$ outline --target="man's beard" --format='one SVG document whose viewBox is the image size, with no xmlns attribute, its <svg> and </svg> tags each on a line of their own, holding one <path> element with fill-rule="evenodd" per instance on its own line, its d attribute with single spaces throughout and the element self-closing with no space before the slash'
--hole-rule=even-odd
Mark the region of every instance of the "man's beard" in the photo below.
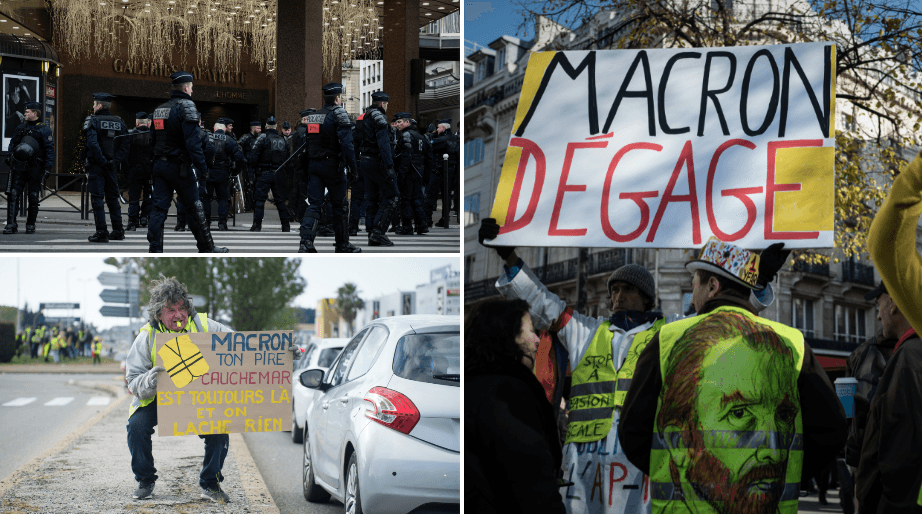
<svg viewBox="0 0 922 516">
<path fill-rule="evenodd" d="M 687 479 L 693 486 L 698 497 L 712 504 L 719 513 L 776 513 L 784 488 L 786 462 L 756 466 L 745 474 L 736 482 L 731 482 L 731 472 L 721 461 L 706 449 L 703 449 L 697 459 L 693 459 L 687 471 Z M 751 493 L 749 488 L 766 481 L 771 482 L 766 491 Z"/>
</svg>

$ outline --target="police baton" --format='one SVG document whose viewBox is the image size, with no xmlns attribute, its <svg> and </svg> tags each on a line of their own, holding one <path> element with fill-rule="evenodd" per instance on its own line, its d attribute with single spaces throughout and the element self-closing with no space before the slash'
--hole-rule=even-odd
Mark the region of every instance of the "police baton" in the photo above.
<svg viewBox="0 0 922 516">
<path fill-rule="evenodd" d="M 308 142 L 306 141 L 303 145 L 293 152 L 290 157 L 283 162 L 273 173 L 273 174 L 278 172 L 280 170 L 290 161 L 300 153 L 302 149 L 303 149 L 307 146 Z"/>
</svg>

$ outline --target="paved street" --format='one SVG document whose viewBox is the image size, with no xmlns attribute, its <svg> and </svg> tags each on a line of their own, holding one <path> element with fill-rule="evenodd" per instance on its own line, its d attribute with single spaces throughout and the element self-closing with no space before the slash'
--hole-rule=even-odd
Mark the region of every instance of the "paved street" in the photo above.
<svg viewBox="0 0 922 516">
<path fill-rule="evenodd" d="M 344 509 L 342 503 L 331 499 L 328 503 L 310 503 L 303 498 L 301 462 L 302 456 L 302 445 L 293 443 L 290 432 L 274 432 L 272 433 L 259 433 L 243 434 L 244 439 L 257 466 L 273 498 L 281 513 L 300 514 L 323 514 L 342 513 Z"/>
<path fill-rule="evenodd" d="M 0 479 L 6 478 L 10 474 L 104 409 L 116 399 L 102 391 L 67 383 L 76 376 L 71 374 L 0 374 L 0 435 L 5 436 L 0 441 Z M 77 379 L 84 381 L 112 381 L 113 375 L 76 374 Z"/>
<path fill-rule="evenodd" d="M 103 244 L 89 243 L 86 238 L 95 232 L 92 214 L 84 221 L 79 214 L 80 199 L 77 193 L 65 192 L 42 201 L 35 234 L 25 235 L 25 216 L 18 216 L 19 232 L 11 235 L 0 234 L 0 252 L 92 252 L 115 253 L 146 253 L 149 247 L 146 227 L 126 233 L 126 239 Z M 231 253 L 297 253 L 300 239 L 298 231 L 300 221 L 291 223 L 291 232 L 282 233 L 279 217 L 274 205 L 267 202 L 261 233 L 248 231 L 253 219 L 252 212 L 237 214 L 236 221 L 228 220 L 229 232 L 216 231 L 217 223 L 212 224 L 212 234 L 216 245 L 229 248 Z M 363 253 L 456 253 L 460 251 L 460 227 L 455 222 L 448 229 L 433 227 L 428 234 L 407 236 L 386 234 L 396 244 L 391 247 L 368 247 L 368 234 L 363 231 L 349 239 L 351 243 L 361 248 Z M 194 237 L 188 230 L 180 232 L 172 231 L 176 224 L 175 207 L 171 207 L 164 230 L 164 252 L 197 253 Z M 319 252 L 334 252 L 334 236 L 315 238 L 315 246 Z M 127 225 L 127 205 L 122 205 L 123 222 Z M 0 200 L 0 211 L 6 212 L 6 198 Z M 440 213 L 435 213 L 434 220 L 440 220 Z"/>
</svg>

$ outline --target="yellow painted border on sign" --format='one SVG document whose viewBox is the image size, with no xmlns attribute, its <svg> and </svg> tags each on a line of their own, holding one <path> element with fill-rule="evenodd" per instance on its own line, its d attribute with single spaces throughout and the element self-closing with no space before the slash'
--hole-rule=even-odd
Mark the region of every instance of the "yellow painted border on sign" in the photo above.
<svg viewBox="0 0 922 516">
<path fill-rule="evenodd" d="M 831 82 L 830 105 L 829 115 L 830 119 L 829 124 L 829 138 L 835 138 L 835 119 L 836 81 L 836 45 L 832 43 L 831 48 L 830 71 Z"/>
<path fill-rule="evenodd" d="M 522 149 L 518 147 L 511 146 L 507 148 L 500 178 L 497 188 L 493 208 L 490 216 L 496 220 L 498 225 L 502 226 L 505 225 L 512 192 L 520 159 L 522 154 Z"/>
</svg>

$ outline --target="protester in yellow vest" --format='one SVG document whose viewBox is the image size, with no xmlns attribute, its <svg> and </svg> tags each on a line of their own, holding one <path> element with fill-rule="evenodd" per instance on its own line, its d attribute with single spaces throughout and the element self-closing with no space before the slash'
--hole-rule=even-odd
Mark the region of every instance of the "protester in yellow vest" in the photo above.
<svg viewBox="0 0 922 516">
<path fill-rule="evenodd" d="M 156 366 L 156 335 L 162 333 L 211 332 L 233 332 L 231 328 L 195 312 L 187 288 L 174 277 L 153 281 L 150 287 L 149 322 L 143 326 L 130 348 L 126 362 L 126 379 L 130 391 L 134 396 L 129 409 L 128 436 L 128 446 L 132 457 L 131 468 L 139 485 L 133 495 L 133 499 L 145 499 L 151 497 L 157 477 L 152 452 L 151 436 L 157 423 L 157 407 L 156 398 L 159 373 L 166 370 L 161 366 Z M 205 455 L 199 483 L 202 490 L 200 496 L 205 499 L 225 502 L 230 499 L 221 489 L 220 482 L 224 480 L 221 472 L 228 447 L 229 439 L 227 434 L 212 434 L 199 437 L 205 442 Z"/>
<path fill-rule="evenodd" d="M 500 247 L 495 250 L 505 262 L 506 274 L 497 280 L 496 287 L 504 298 L 527 300 L 536 329 L 553 331 L 566 349 L 572 371 L 568 425 L 563 465 L 564 481 L 572 484 L 560 489 L 568 513 L 650 513 L 649 488 L 646 475 L 628 460 L 619 444 L 617 420 L 640 353 L 666 321 L 661 313 L 653 310 L 656 300 L 655 283 L 651 274 L 639 264 L 627 264 L 615 270 L 608 279 L 608 306 L 612 313 L 611 317 L 587 317 L 574 311 L 547 289 L 510 247 Z M 481 242 L 497 237 L 499 227 L 492 218 L 482 221 L 479 237 Z M 774 269 L 761 272 L 770 280 L 785 261 L 776 257 L 769 261 Z M 754 297 L 753 301 L 763 307 L 769 305 L 773 297 L 770 287 L 764 289 L 764 305 Z M 772 250 L 775 255 L 788 255 L 777 247 Z M 675 314 L 668 319 L 675 320 L 682 316 Z"/>
<path fill-rule="evenodd" d="M 56 327 L 51 329 L 51 336 L 47 345 L 54 363 L 59 363 L 61 354 L 62 342 L 60 336 Z"/>
<path fill-rule="evenodd" d="M 66 334 L 64 331 L 60 331 L 58 334 L 60 349 L 60 353 L 62 360 L 70 357 L 70 353 L 69 348 L 70 344 Z"/>
<path fill-rule="evenodd" d="M 94 365 L 98 363 L 101 364 L 102 343 L 100 337 L 96 336 L 92 345 L 93 363 Z"/>
<path fill-rule="evenodd" d="M 712 236 L 697 259 L 685 264 L 692 275 L 692 304 L 699 315 L 665 325 L 641 353 L 621 416 L 620 440 L 630 461 L 650 476 L 653 513 L 796 513 L 801 476 L 810 476 L 827 466 L 843 447 L 848 433 L 844 411 L 826 374 L 798 330 L 758 317 L 755 309 L 747 300 L 758 282 L 759 256 Z"/>
</svg>

